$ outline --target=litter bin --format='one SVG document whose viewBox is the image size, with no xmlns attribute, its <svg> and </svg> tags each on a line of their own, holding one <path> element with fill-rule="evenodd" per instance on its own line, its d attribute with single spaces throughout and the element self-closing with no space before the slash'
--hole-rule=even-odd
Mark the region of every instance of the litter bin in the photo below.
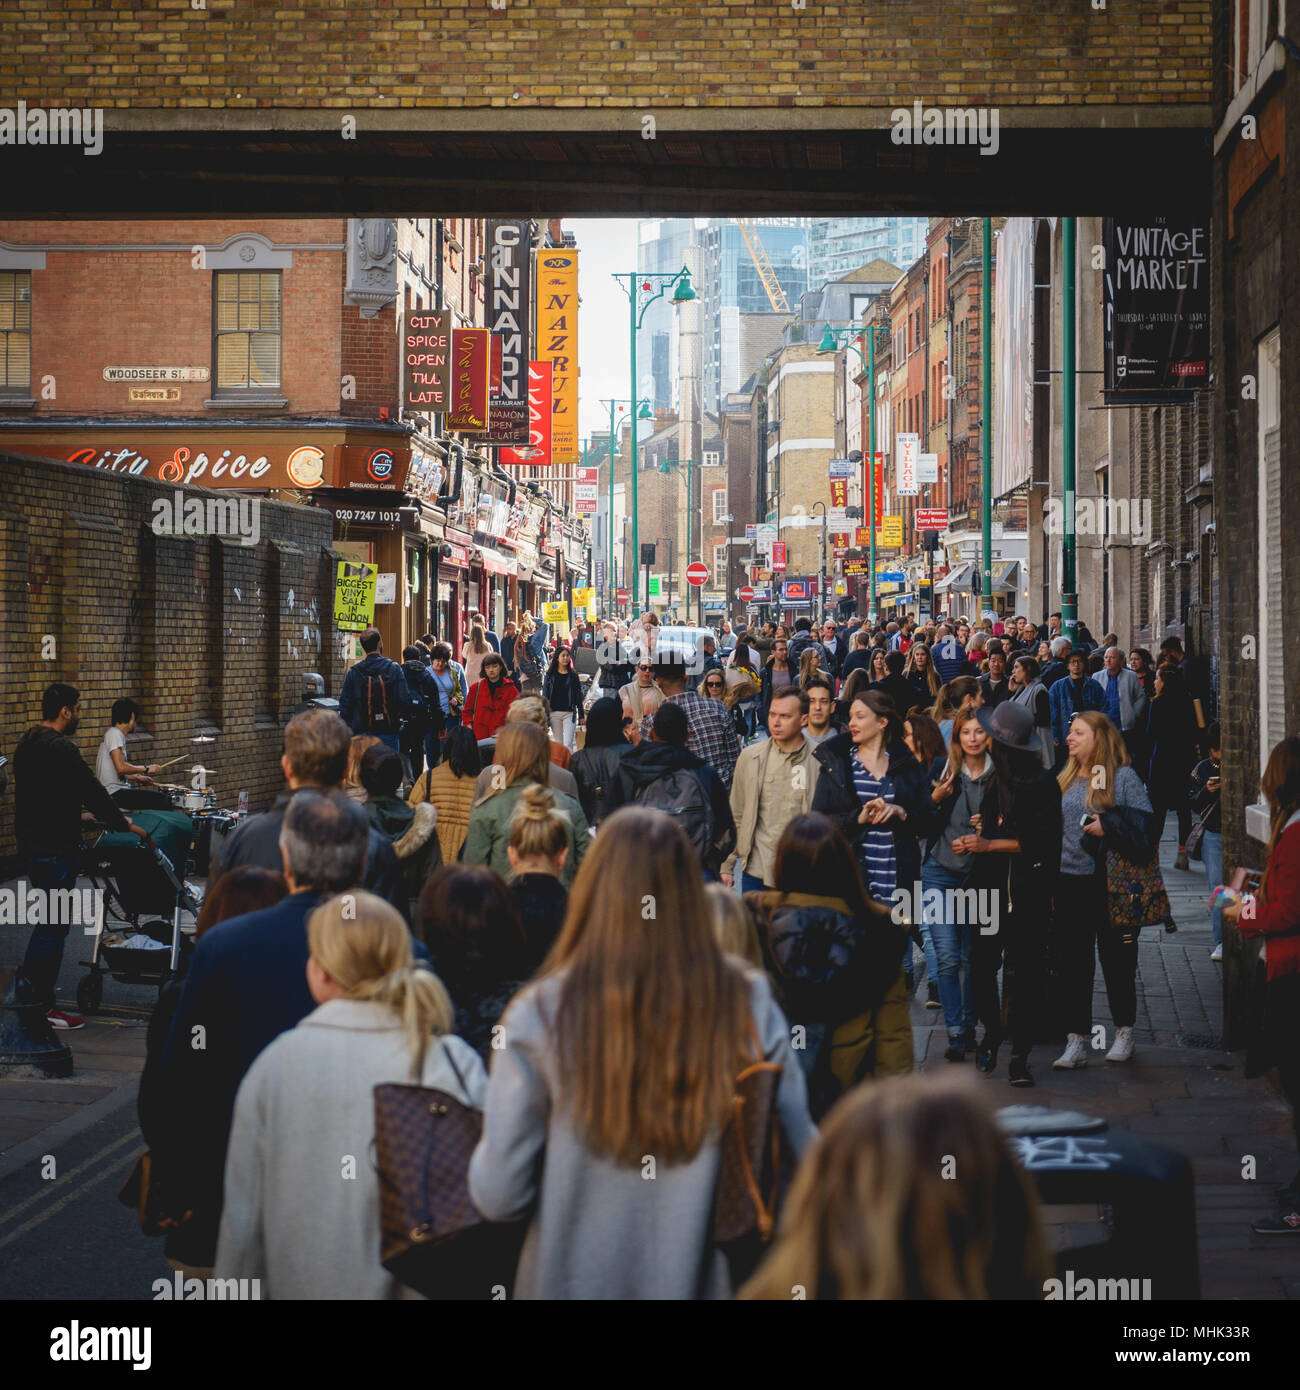
<svg viewBox="0 0 1300 1390">
<path fill-rule="evenodd" d="M 1036 1106 L 1012 1106 L 998 1112 L 998 1120 L 1045 1206 L 1094 1208 L 1109 1231 L 1109 1239 L 1096 1244 L 1070 1245 L 1056 1253 L 1057 1275 L 1068 1288 L 1083 1290 L 1082 1280 L 1092 1281 L 1091 1290 L 1062 1296 L 1098 1297 L 1097 1281 L 1108 1281 L 1105 1298 L 1200 1299 L 1193 1177 L 1189 1159 L 1170 1148 L 1109 1127 L 1100 1118 Z"/>
</svg>

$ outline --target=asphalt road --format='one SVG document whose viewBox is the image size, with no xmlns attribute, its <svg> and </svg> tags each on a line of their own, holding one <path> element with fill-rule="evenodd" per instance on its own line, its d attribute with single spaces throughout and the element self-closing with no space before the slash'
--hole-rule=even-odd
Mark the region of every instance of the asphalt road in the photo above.
<svg viewBox="0 0 1300 1390">
<path fill-rule="evenodd" d="M 52 1153 L 54 1177 L 42 1177 L 42 1163 L 31 1163 L 0 1181 L 0 1300 L 153 1300 L 153 1280 L 172 1277 L 160 1240 L 141 1235 L 134 1212 L 117 1201 L 117 1194 L 144 1145 L 133 1104 L 127 1104 L 62 1144 Z"/>
</svg>

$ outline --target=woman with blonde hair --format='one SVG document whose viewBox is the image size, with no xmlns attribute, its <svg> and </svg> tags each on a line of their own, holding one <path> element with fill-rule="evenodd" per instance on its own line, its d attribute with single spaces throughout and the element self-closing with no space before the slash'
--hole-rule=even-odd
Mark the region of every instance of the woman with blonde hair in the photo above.
<svg viewBox="0 0 1300 1390">
<path fill-rule="evenodd" d="M 395 909 L 374 895 L 360 890 L 329 898 L 308 917 L 308 985 L 318 1008 L 275 1040 L 256 1058 L 238 1090 L 226 1163 L 224 1204 L 215 1266 L 216 1278 L 259 1278 L 263 1299 L 414 1299 L 420 1296 L 400 1283 L 379 1264 L 379 1179 L 368 1156 L 375 1133 L 373 1089 L 380 1084 L 413 1082 L 448 1092 L 467 1106 L 482 1108 L 487 1080 L 478 1055 L 461 1039 L 450 1036 L 453 1008 L 441 980 L 413 960 L 410 930 Z"/>
<path fill-rule="evenodd" d="M 819 649 L 815 645 L 805 648 L 799 660 L 799 670 L 798 685 L 800 690 L 805 690 L 813 676 L 821 672 L 821 659 Z"/>
<path fill-rule="evenodd" d="M 475 619 L 471 624 L 470 633 L 462 646 L 461 660 L 465 673 L 467 689 L 471 687 L 480 679 L 483 660 L 493 649 L 487 640 L 485 630 L 481 620 Z"/>
<path fill-rule="evenodd" d="M 557 938 L 565 916 L 568 894 L 560 879 L 569 850 L 570 826 L 554 795 L 547 787 L 531 784 L 525 787 L 511 817 L 507 851 L 511 874 L 509 888 L 517 906 L 527 945 L 527 970 L 529 974 L 539 966 Z"/>
<path fill-rule="evenodd" d="M 469 865 L 485 864 L 507 881 L 513 874 L 508 851 L 513 816 L 529 784 L 547 788 L 550 738 L 542 728 L 530 722 L 511 722 L 503 726 L 497 738 L 492 776 L 485 794 L 472 806 L 462 859 Z M 566 855 L 559 875 L 566 890 L 570 886 L 589 844 L 589 829 L 579 801 L 561 792 L 551 793 L 566 822 Z"/>
<path fill-rule="evenodd" d="M 1052 1064 L 1057 1069 L 1075 1069 L 1087 1065 L 1092 1023 L 1092 999 L 1096 960 L 1099 956 L 1116 1033 L 1106 1061 L 1123 1063 L 1133 1057 L 1136 1016 L 1137 931 L 1110 922 L 1105 857 L 1112 852 L 1140 865 L 1149 862 L 1160 836 L 1145 787 L 1131 765 L 1120 733 L 1106 715 L 1094 710 L 1075 714 L 1066 735 L 1067 759 L 1058 779 L 1062 797 L 1063 835 L 1052 931 L 1051 955 L 1067 1039 L 1066 1049 Z"/>
<path fill-rule="evenodd" d="M 654 713 L 666 698 L 655 680 L 653 664 L 647 655 L 642 654 L 636 663 L 632 680 L 620 688 L 618 694 L 624 708 L 625 719 L 631 718 L 633 729 L 639 729 L 642 719 Z"/>
<path fill-rule="evenodd" d="M 627 807 L 608 817 L 574 885 L 565 925 L 537 981 L 515 998 L 503 1018 L 505 1047 L 493 1058 L 483 1135 L 469 1166 L 472 1202 L 490 1221 L 531 1217 L 514 1286 L 516 1298 L 687 1299 L 731 1296 L 727 1258 L 710 1240 L 721 1159 L 720 1134 L 734 1106 L 736 1075 L 759 1054 L 782 1067 L 775 1105 L 793 1152 L 801 1154 L 813 1137 L 802 1070 L 791 1051 L 788 1026 L 763 974 L 725 957 L 714 939 L 695 852 L 675 819 L 648 808 Z"/>
<path fill-rule="evenodd" d="M 361 761 L 368 749 L 380 743 L 380 739 L 374 735 L 359 735 L 351 738 L 343 787 L 348 796 L 364 804 L 367 798 L 367 792 L 361 781 Z"/>
<path fill-rule="evenodd" d="M 762 957 L 753 916 L 740 895 L 718 882 L 710 882 L 704 886 L 705 899 L 709 909 L 714 935 L 720 950 L 727 954 L 736 956 L 761 969 Z"/>
<path fill-rule="evenodd" d="M 835 1106 L 795 1177 L 781 1219 L 778 1239 L 768 1258 L 739 1294 L 743 1300 L 790 1300 L 797 1289 L 809 1300 L 1041 1300 L 1051 1272 L 1037 1193 L 972 1083 L 958 1076 L 915 1076 L 895 1078 L 853 1091 Z"/>
<path fill-rule="evenodd" d="M 982 706 L 983 694 L 978 679 L 971 675 L 960 675 L 941 687 L 936 696 L 931 712 L 932 719 L 938 724 L 941 736 L 946 746 L 951 740 L 954 720 L 957 714 L 976 710 Z"/>
</svg>

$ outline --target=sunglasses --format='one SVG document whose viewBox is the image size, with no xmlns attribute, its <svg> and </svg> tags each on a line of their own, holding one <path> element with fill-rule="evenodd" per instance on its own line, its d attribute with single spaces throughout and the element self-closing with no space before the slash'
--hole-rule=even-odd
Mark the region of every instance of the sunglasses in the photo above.
<svg viewBox="0 0 1300 1390">
<path fill-rule="evenodd" d="M 638 671 L 646 672 L 650 672 L 653 668 L 647 665 L 637 666 Z"/>
</svg>

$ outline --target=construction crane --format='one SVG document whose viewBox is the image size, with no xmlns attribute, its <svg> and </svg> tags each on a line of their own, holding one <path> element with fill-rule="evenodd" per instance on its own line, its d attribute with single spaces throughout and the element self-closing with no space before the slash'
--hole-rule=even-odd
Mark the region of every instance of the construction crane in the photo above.
<svg viewBox="0 0 1300 1390">
<path fill-rule="evenodd" d="M 774 312 L 788 314 L 790 310 L 787 300 L 767 254 L 755 225 L 737 218 L 736 223 L 740 229 L 753 263 L 758 273 Z"/>
</svg>

